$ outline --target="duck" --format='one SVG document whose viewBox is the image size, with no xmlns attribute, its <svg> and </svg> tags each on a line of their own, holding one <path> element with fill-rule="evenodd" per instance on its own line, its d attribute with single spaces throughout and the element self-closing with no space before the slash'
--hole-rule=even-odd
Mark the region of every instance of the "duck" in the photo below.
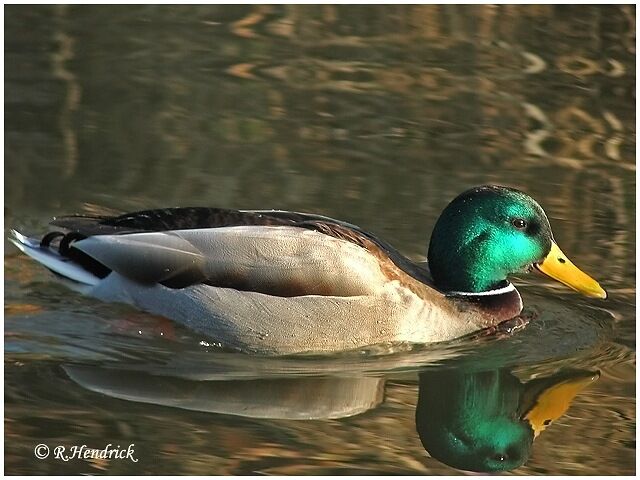
<svg viewBox="0 0 640 480">
<path fill-rule="evenodd" d="M 355 225 L 321 215 L 278 210 L 237 210 L 202 207 L 181 207 L 147 210 L 115 215 L 70 215 L 53 218 L 52 229 L 39 240 L 12 230 L 11 242 L 20 250 L 54 273 L 57 279 L 77 292 L 108 302 L 125 303 L 152 314 L 167 318 L 230 349 L 254 354 L 275 355 L 341 352 L 382 344 L 424 344 L 447 341 L 492 328 L 519 316 L 523 308 L 522 298 L 508 277 L 535 269 L 589 297 L 607 299 L 607 294 L 598 282 L 575 266 L 556 244 L 546 213 L 532 197 L 517 189 L 496 185 L 481 185 L 462 192 L 447 205 L 434 225 L 425 261 L 413 261 L 385 241 Z"/>
</svg>

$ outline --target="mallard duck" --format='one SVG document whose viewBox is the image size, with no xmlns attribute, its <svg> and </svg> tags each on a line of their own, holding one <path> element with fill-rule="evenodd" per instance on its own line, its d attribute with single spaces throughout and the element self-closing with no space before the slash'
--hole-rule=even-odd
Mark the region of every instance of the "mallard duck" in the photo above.
<svg viewBox="0 0 640 480">
<path fill-rule="evenodd" d="M 499 186 L 480 186 L 464 192 L 447 206 L 435 224 L 429 245 L 427 263 L 413 262 L 383 240 L 349 223 L 318 215 L 281 211 L 245 211 L 210 208 L 174 208 L 142 211 L 115 216 L 68 216 L 55 218 L 52 224 L 63 229 L 50 232 L 39 241 L 14 231 L 12 241 L 22 251 L 44 265 L 75 290 L 105 301 L 129 303 L 144 311 L 170 318 L 231 348 L 267 354 L 341 351 L 389 342 L 427 343 L 449 340 L 495 325 L 519 315 L 523 307 L 520 295 L 507 277 L 534 268 L 586 295 L 604 299 L 607 295 L 597 282 L 573 265 L 555 243 L 547 216 L 535 200 L 518 190 Z"/>
</svg>

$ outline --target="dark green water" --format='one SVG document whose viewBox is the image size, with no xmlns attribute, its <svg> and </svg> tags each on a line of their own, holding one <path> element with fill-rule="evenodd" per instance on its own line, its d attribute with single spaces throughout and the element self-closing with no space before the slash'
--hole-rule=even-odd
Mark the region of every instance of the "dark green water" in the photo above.
<svg viewBox="0 0 640 480">
<path fill-rule="evenodd" d="M 413 258 L 424 256 L 433 223 L 448 201 L 469 186 L 492 182 L 518 187 L 536 198 L 546 210 L 561 249 L 609 290 L 608 302 L 592 301 L 534 274 L 515 280 L 534 321 L 511 338 L 461 342 L 388 354 L 384 349 L 325 358 L 259 359 L 221 352 L 187 330 L 121 306 L 106 305 L 71 293 L 5 241 L 5 473 L 12 474 L 108 473 L 113 474 L 454 474 L 459 471 L 441 463 L 461 461 L 462 452 L 428 455 L 419 437 L 432 441 L 443 418 L 455 422 L 475 411 L 477 432 L 505 431 L 499 422 L 516 421 L 516 406 L 543 387 L 580 372 L 600 372 L 600 377 L 577 395 L 568 410 L 532 442 L 521 440 L 511 457 L 529 457 L 516 474 L 634 474 L 635 457 L 635 6 L 343 6 L 95 7 L 33 6 L 5 7 L 5 234 L 11 226 L 32 234 L 43 232 L 51 215 L 80 212 L 92 205 L 121 209 L 194 205 L 310 211 L 341 218 L 376 233 Z M 125 447 L 134 442 L 137 460 L 35 458 L 37 444 L 103 448 L 109 443 Z M 500 392 L 501 408 L 493 409 L 491 392 Z"/>
</svg>

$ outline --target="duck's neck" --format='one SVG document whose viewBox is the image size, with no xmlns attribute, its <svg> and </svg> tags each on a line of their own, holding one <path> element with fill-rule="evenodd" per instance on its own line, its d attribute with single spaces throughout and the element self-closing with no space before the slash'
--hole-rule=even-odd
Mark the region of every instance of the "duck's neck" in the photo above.
<svg viewBox="0 0 640 480">
<path fill-rule="evenodd" d="M 471 305 L 479 310 L 485 315 L 491 319 L 491 323 L 508 320 L 518 315 L 522 311 L 523 305 L 522 300 L 519 293 L 513 284 L 506 282 L 506 285 L 494 289 L 481 292 L 473 292 L 455 291 L 447 292 L 446 295 Z"/>
</svg>

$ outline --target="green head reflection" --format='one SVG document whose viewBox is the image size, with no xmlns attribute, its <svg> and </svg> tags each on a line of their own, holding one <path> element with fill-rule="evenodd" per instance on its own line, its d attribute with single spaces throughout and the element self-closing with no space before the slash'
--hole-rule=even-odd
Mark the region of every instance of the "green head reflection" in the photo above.
<svg viewBox="0 0 640 480">
<path fill-rule="evenodd" d="M 565 412 L 574 396 L 598 376 L 590 372 L 575 372 L 533 381 L 525 384 L 507 370 L 495 370 L 480 372 L 466 373 L 455 370 L 421 373 L 419 397 L 416 415 L 416 424 L 419 435 L 425 449 L 436 459 L 461 470 L 489 472 L 512 470 L 524 464 L 529 457 L 534 439 L 541 430 L 539 421 L 546 426 Z"/>
</svg>

